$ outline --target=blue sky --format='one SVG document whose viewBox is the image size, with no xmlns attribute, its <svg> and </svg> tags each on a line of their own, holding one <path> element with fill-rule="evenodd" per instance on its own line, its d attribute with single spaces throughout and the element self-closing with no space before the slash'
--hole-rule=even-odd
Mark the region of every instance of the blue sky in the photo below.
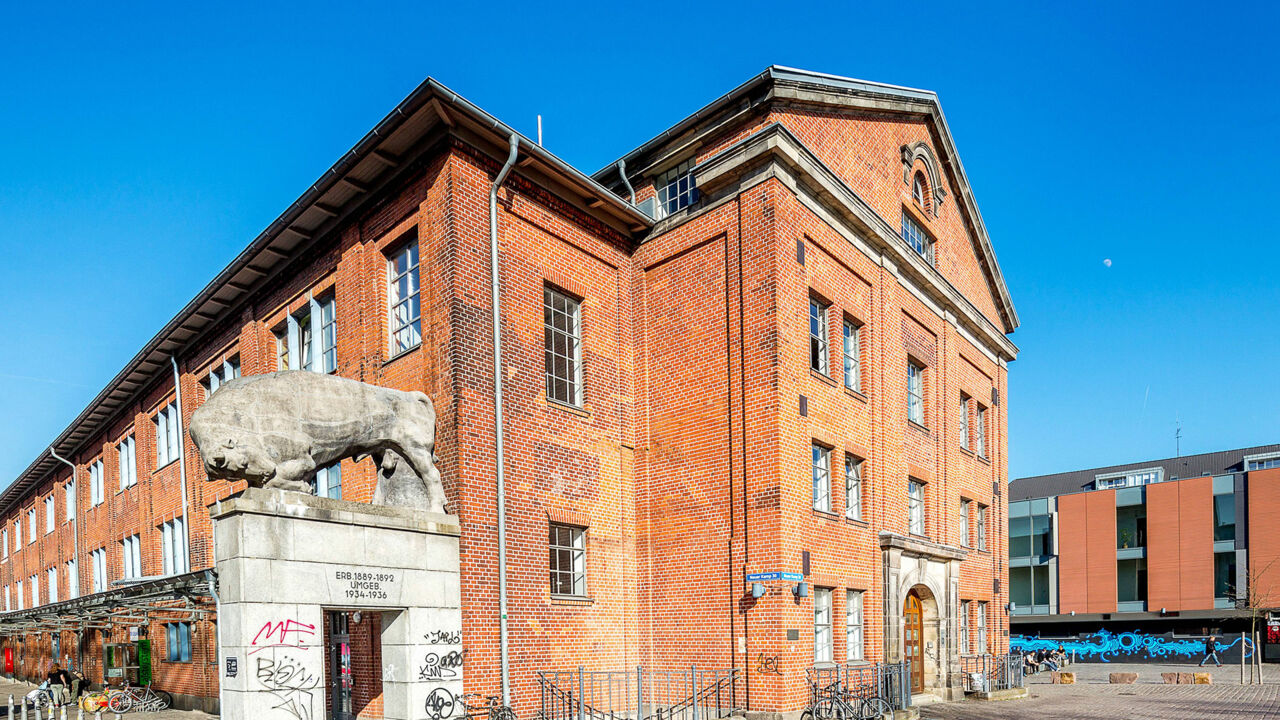
<svg viewBox="0 0 1280 720">
<path fill-rule="evenodd" d="M 985 3 L 972 13 L 960 4 L 785 4 L 433 4 L 386 1 L 374 5 L 302 4 L 6 4 L 0 13 L 0 304 L 8 350 L 0 358 L 0 486 L 14 479 L 157 330 L 322 172 L 428 74 L 530 135 L 541 112 L 547 147 L 589 173 L 772 63 L 936 90 L 941 98 L 1023 324 L 1013 337 L 1023 354 L 1010 368 L 1010 477 L 1173 455 L 1176 421 L 1187 453 L 1280 441 L 1280 281 L 1277 277 L 1278 120 L 1273 29 L 1280 16 L 1270 5 L 1191 4 Z"/>
</svg>

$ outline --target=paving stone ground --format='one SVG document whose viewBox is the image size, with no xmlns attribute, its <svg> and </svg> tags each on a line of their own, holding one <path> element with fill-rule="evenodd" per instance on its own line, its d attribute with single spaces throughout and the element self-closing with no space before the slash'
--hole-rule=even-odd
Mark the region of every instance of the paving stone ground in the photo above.
<svg viewBox="0 0 1280 720">
<path fill-rule="evenodd" d="M 1223 720 L 1280 718 L 1280 666 L 1263 665 L 1264 684 L 1240 685 L 1240 666 L 1200 668 L 1194 665 L 1157 665 L 1078 663 L 1066 669 L 1078 673 L 1075 685 L 1051 685 L 1048 672 L 1028 677 L 1029 696 L 1023 699 L 994 702 L 971 701 L 928 705 L 921 708 L 921 720 L 1163 720 L 1202 719 Z M 1212 685 L 1163 685 L 1161 672 L 1197 672 L 1209 671 L 1214 675 Z M 1137 672 L 1139 681 L 1131 685 L 1110 685 L 1107 678 L 1111 672 Z"/>
<path fill-rule="evenodd" d="M 161 712 L 145 712 L 129 713 L 119 717 L 130 720 L 214 720 L 217 716 L 195 711 L 168 710 Z M 34 688 L 34 685 L 0 679 L 0 720 L 6 720 L 8 696 L 12 694 L 17 702 Z M 72 720 L 77 718 L 77 709 L 69 706 L 67 710 L 67 719 Z M 105 720 L 115 720 L 116 714 L 104 710 L 101 717 Z M 20 711 L 15 708 L 13 716 L 14 720 L 21 718 Z M 35 713 L 29 709 L 28 720 L 35 720 Z M 54 714 L 53 719 L 60 720 L 61 714 Z M 93 718 L 92 714 L 86 713 L 85 719 Z M 51 716 L 45 715 L 45 720 Z"/>
</svg>

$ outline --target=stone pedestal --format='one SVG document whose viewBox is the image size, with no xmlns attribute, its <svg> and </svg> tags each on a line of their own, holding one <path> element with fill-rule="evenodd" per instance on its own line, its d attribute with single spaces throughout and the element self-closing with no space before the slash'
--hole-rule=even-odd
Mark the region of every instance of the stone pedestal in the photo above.
<svg viewBox="0 0 1280 720">
<path fill-rule="evenodd" d="M 461 713 L 462 667 L 458 524 L 457 517 L 416 510 L 327 499 L 290 491 L 251 488 L 211 507 L 219 591 L 219 665 L 223 717 L 294 720 L 326 718 L 325 689 L 331 680 L 325 673 L 324 613 L 330 609 L 382 614 L 381 652 L 384 717 L 388 720 L 447 717 Z"/>
</svg>

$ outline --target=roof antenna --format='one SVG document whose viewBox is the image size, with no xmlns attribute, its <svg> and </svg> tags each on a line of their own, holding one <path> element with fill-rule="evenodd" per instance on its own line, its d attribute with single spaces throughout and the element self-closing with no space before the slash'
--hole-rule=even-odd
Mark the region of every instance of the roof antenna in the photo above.
<svg viewBox="0 0 1280 720">
<path fill-rule="evenodd" d="M 542 122 L 542 118 L 541 114 L 537 114 L 537 144 L 542 147 L 543 141 Z"/>
<path fill-rule="evenodd" d="M 1176 430 L 1175 434 L 1176 454 L 1176 458 L 1180 458 L 1180 449 L 1181 427 L 1180 419 L 1176 419 Z"/>
</svg>

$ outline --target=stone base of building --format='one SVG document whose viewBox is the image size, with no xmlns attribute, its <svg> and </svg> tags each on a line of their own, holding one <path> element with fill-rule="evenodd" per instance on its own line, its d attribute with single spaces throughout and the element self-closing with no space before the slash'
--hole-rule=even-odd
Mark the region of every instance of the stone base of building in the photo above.
<svg viewBox="0 0 1280 720">
<path fill-rule="evenodd" d="M 404 508 L 362 504 L 273 489 L 250 488 L 211 507 L 219 588 L 219 659 L 224 717 L 245 718 L 271 717 L 279 713 L 322 718 L 344 703 L 349 713 L 380 704 L 385 720 L 448 716 L 462 690 L 462 666 L 458 523 L 457 517 Z"/>
</svg>

